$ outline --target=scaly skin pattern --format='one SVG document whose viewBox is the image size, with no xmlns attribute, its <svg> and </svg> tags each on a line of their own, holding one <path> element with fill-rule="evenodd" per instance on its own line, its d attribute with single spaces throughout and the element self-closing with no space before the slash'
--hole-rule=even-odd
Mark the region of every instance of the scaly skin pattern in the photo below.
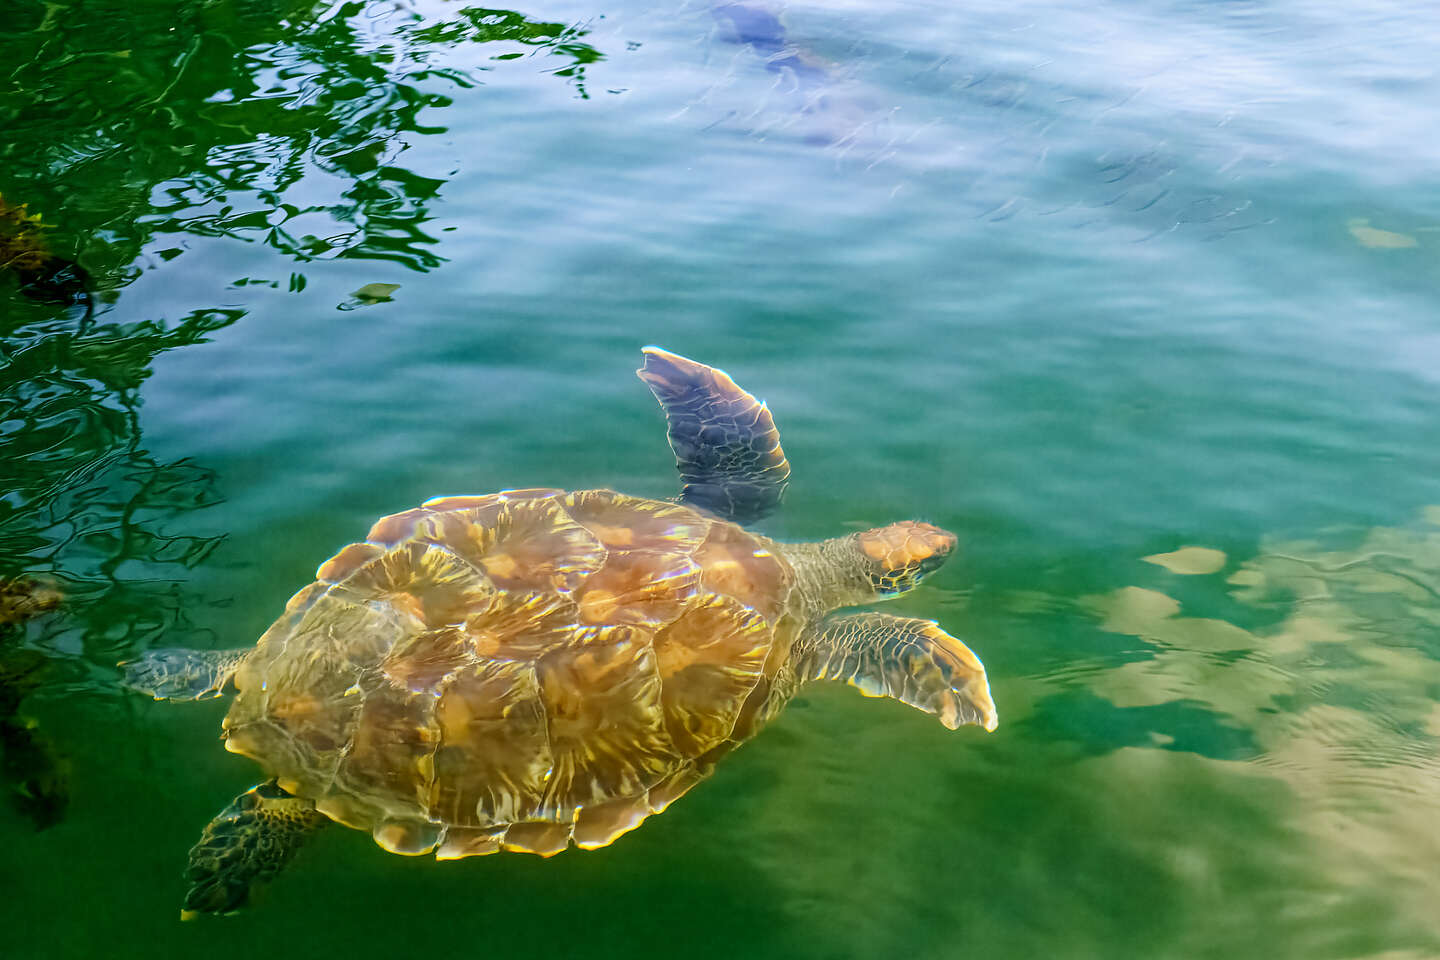
<svg viewBox="0 0 1440 960">
<path fill-rule="evenodd" d="M 992 732 L 999 723 L 983 666 L 972 651 L 931 621 L 863 613 L 837 618 L 820 626 L 818 639 L 808 646 L 797 665 L 799 680 L 839 680 L 857 687 L 867 696 L 893 698 L 937 717 L 950 730 L 965 724 L 977 724 Z"/>
<path fill-rule="evenodd" d="M 868 613 L 829 616 L 831 611 L 891 597 L 913 588 L 924 575 L 941 565 L 957 544 L 954 534 L 922 521 L 904 521 L 856 534 L 813 543 L 783 544 L 765 541 L 795 572 L 796 581 L 788 605 L 800 626 L 791 645 L 771 649 L 776 662 L 764 699 L 737 729 L 736 742 L 745 739 L 774 717 L 803 684 L 817 679 L 847 682 L 868 696 L 888 696 L 936 716 L 949 728 L 972 722 L 993 731 L 999 723 L 983 666 L 971 650 L 931 621 Z"/>
<path fill-rule="evenodd" d="M 314 810 L 313 803 L 286 794 L 271 780 L 242 794 L 206 826 L 200 839 L 190 851 L 187 875 L 191 882 L 181 914 L 182 921 L 204 913 L 233 913 L 247 904 L 253 885 L 269 881 L 280 871 L 313 831 L 328 821 Z"/>
<path fill-rule="evenodd" d="M 148 693 L 158 700 L 174 700 L 178 701 L 208 699 L 221 696 L 238 667 L 253 651 L 249 648 L 224 651 L 196 651 L 181 649 L 152 650 L 138 660 L 121 662 L 120 666 L 125 667 L 125 682 L 131 688 Z"/>
</svg>

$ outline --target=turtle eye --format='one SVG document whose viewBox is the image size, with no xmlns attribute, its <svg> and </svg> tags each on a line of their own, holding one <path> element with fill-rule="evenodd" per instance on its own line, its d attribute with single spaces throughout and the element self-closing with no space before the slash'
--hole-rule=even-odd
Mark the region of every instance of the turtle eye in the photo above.
<svg viewBox="0 0 1440 960">
<path fill-rule="evenodd" d="M 868 562 L 870 579 L 876 590 L 883 595 L 893 595 L 913 588 L 926 575 L 943 564 L 957 543 L 956 537 L 947 531 L 921 521 L 905 521 L 884 527 L 872 529 L 858 535 L 858 542 Z"/>
</svg>

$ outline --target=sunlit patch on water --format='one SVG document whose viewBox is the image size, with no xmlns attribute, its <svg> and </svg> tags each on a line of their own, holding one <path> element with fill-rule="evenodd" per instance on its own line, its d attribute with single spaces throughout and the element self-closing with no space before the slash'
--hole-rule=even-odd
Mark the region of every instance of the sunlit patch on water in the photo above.
<svg viewBox="0 0 1440 960">
<path fill-rule="evenodd" d="M 1234 601 L 1274 617 L 1272 623 L 1247 629 L 1223 619 L 1188 615 L 1182 604 L 1159 590 L 1130 586 L 1084 600 L 1105 632 L 1138 637 L 1149 655 L 1083 677 L 1088 690 L 1122 711 L 1184 703 L 1200 707 L 1221 725 L 1244 731 L 1254 744 L 1254 755 L 1241 759 L 1212 758 L 1215 777 L 1266 775 L 1284 784 L 1291 793 L 1285 821 L 1311 839 L 1316 871 L 1337 889 L 1358 886 L 1383 892 L 1394 922 L 1440 933 L 1433 912 L 1440 839 L 1432 827 L 1440 816 L 1440 546 L 1440 527 L 1426 523 L 1316 541 L 1270 541 L 1214 589 L 1228 588 Z M 1173 731 L 1156 727 L 1157 746 L 1174 745 Z"/>
<path fill-rule="evenodd" d="M 1174 551 L 1142 557 L 1143 561 L 1163 567 L 1173 573 L 1185 575 L 1197 575 L 1215 573 L 1225 566 L 1226 556 L 1224 552 L 1210 548 L 1187 546 Z"/>
<path fill-rule="evenodd" d="M 1406 249 L 1418 246 L 1418 239 L 1412 235 L 1371 226 L 1368 218 L 1353 218 L 1345 224 L 1351 236 L 1363 247 L 1379 249 Z"/>
</svg>

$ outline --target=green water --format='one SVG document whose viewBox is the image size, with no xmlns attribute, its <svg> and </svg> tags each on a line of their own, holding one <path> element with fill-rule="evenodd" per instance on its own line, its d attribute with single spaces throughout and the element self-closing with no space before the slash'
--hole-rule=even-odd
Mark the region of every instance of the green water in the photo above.
<svg viewBox="0 0 1440 960">
<path fill-rule="evenodd" d="M 446 2 L 317 4 L 292 0 L 16 0 L 0 32 L 0 195 L 50 223 L 42 242 L 93 277 L 94 312 L 23 294 L 15 270 L 0 275 L 0 574 L 50 578 L 67 603 L 8 638 L 5 656 L 43 665 L 23 706 L 69 766 L 69 805 L 46 831 L 14 803 L 0 810 L 0 956 L 448 957 L 452 956 L 1420 958 L 1440 955 L 1440 524 L 1437 319 L 1440 315 L 1440 76 L 1435 67 L 1440 8 L 1416 0 L 1055 3 L 821 0 L 780 6 L 785 33 L 738 33 L 732 16 L 699 0 L 547 0 L 510 12 Z M 217 742 L 224 703 L 158 704 L 121 690 L 114 662 L 154 646 L 236 647 L 253 641 L 321 561 L 382 516 L 435 496 L 528 486 L 607 487 L 663 498 L 676 490 L 659 410 L 632 373 L 647 342 L 722 366 L 772 406 L 795 472 L 785 509 L 763 531 L 802 540 L 915 516 L 958 532 L 960 555 L 890 611 L 938 619 L 986 660 L 1002 725 L 952 733 L 904 706 L 818 686 L 666 814 L 600 852 L 430 862 L 387 855 L 356 831 L 322 832 L 249 914 L 180 925 L 184 855 L 205 821 L 258 774 Z M 1177 573 L 1146 559 L 1190 545 L 1224 552 L 1213 573 Z"/>
</svg>

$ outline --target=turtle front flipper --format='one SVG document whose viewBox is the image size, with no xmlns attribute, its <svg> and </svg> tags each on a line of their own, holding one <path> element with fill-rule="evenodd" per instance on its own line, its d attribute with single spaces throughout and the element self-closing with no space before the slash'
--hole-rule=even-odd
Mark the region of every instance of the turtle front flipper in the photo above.
<svg viewBox="0 0 1440 960">
<path fill-rule="evenodd" d="M 139 660 L 121 662 L 125 672 L 124 684 L 135 690 L 149 694 L 158 700 L 195 700 L 219 697 L 241 663 L 255 648 L 246 648 L 224 651 L 205 651 L 171 648 L 147 651 Z"/>
<path fill-rule="evenodd" d="M 937 717 L 947 728 L 954 729 L 963 724 L 976 724 L 993 731 L 999 722 L 983 664 L 967 646 L 929 620 L 903 618 L 877 613 L 862 613 L 831 618 L 824 623 L 801 663 L 802 677 L 808 680 L 844 680 L 868 696 L 893 698 Z"/>
<path fill-rule="evenodd" d="M 270 881 L 284 867 L 310 834 L 330 821 L 315 810 L 313 802 L 288 794 L 272 779 L 241 794 L 205 828 L 199 841 L 190 851 L 187 877 L 190 882 L 180 919 L 189 920 L 201 914 L 231 914 L 247 905 L 253 885 Z"/>
<path fill-rule="evenodd" d="M 748 523 L 766 515 L 780 503 L 790 472 L 773 419 L 765 405 L 737 385 L 725 372 L 652 346 L 643 348 L 644 364 L 636 373 L 648 385 L 666 413 L 669 439 L 683 483 L 681 501 L 740 524 Z"/>
</svg>

